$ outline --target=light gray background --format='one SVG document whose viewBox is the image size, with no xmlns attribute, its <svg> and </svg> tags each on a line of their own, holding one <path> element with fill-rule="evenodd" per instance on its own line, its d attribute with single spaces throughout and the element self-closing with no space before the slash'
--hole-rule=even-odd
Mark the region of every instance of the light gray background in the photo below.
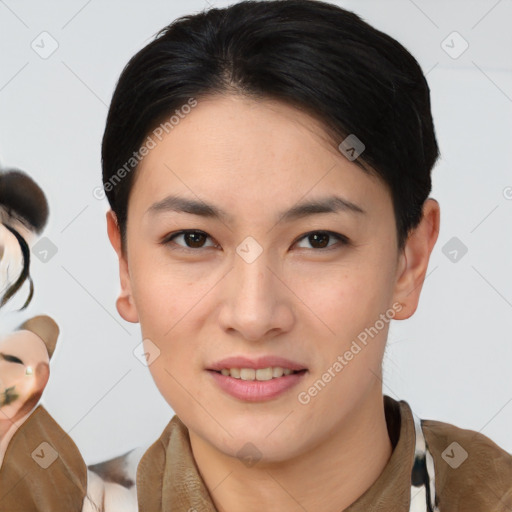
<svg viewBox="0 0 512 512">
<path fill-rule="evenodd" d="M 108 105 L 118 76 L 129 58 L 152 39 L 155 33 L 174 18 L 209 7 L 206 1 L 0 0 L 0 163 L 28 171 L 44 189 L 50 201 L 51 214 L 45 234 L 59 250 L 47 263 L 33 257 L 32 273 L 36 287 L 35 299 L 24 313 L 13 312 L 25 295 L 2 312 L 0 329 L 4 334 L 32 315 L 50 313 L 61 326 L 60 343 L 52 361 L 51 377 L 42 402 L 77 444 L 89 464 L 155 441 L 173 414 L 157 390 L 148 371 L 131 352 L 141 341 L 139 325 L 122 321 L 114 307 L 119 290 L 117 261 L 107 239 L 105 217 L 108 202 L 94 198 L 93 190 L 101 184 L 100 146 Z M 450 1 L 404 0 L 336 1 L 398 40 L 419 60 L 430 84 L 435 125 L 442 156 L 433 173 L 433 196 L 439 200 L 442 210 L 441 232 L 433 253 L 418 312 L 409 320 L 392 324 L 385 361 L 384 393 L 407 400 L 419 417 L 437 419 L 482 432 L 512 452 L 512 341 L 512 170 L 512 76 L 510 23 L 512 12 L 511 0 Z M 455 236 L 469 249 L 453 263 L 442 249 Z M 31 47 L 32 42 L 51 49 L 49 36 L 39 36 L 46 30 L 58 44 L 57 50 L 45 60 Z M 453 31 L 457 31 L 470 46 L 464 53 L 452 58 L 464 47 Z M 221 7 L 229 4 L 219 0 L 210 4 Z"/>
</svg>

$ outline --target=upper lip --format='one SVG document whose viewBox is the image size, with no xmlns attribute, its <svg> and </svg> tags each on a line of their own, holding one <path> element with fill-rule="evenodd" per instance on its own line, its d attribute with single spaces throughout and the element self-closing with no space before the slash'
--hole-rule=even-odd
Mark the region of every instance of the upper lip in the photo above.
<svg viewBox="0 0 512 512">
<path fill-rule="evenodd" d="M 307 368 L 301 364 L 282 357 L 269 355 L 267 356 L 259 356 L 261 357 L 251 359 L 246 357 L 238 356 L 229 357 L 218 361 L 210 365 L 207 369 L 212 370 L 219 371 L 223 369 L 240 368 L 261 369 L 271 367 L 278 367 L 287 368 L 296 371 L 303 370 Z"/>
</svg>

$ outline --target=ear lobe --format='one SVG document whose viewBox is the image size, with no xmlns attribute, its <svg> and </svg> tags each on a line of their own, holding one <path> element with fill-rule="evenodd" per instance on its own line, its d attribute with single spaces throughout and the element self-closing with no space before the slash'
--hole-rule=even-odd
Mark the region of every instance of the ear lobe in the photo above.
<svg viewBox="0 0 512 512">
<path fill-rule="evenodd" d="M 399 261 L 394 296 L 394 300 L 402 304 L 402 309 L 396 314 L 395 319 L 407 319 L 416 311 L 427 270 L 430 256 L 438 237 L 440 224 L 440 208 L 436 200 L 429 198 L 424 202 L 422 218 L 419 224 L 409 235 Z"/>
<path fill-rule="evenodd" d="M 110 209 L 106 214 L 108 236 L 112 246 L 117 253 L 119 264 L 119 274 L 121 287 L 121 291 L 116 303 L 116 307 L 121 317 L 128 322 L 135 323 L 139 321 L 137 310 L 132 297 L 131 284 L 127 259 L 123 253 L 120 231 L 115 213 Z"/>
<path fill-rule="evenodd" d="M 139 322 L 138 314 L 135 305 L 132 300 L 131 295 L 121 292 L 121 293 L 116 301 L 116 307 L 119 313 L 123 319 L 134 324 Z"/>
</svg>

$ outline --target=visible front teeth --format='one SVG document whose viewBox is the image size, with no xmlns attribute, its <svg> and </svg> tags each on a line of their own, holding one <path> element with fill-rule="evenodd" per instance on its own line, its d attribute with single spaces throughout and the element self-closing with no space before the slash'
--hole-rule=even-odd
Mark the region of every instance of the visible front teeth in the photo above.
<svg viewBox="0 0 512 512">
<path fill-rule="evenodd" d="M 260 381 L 264 381 L 271 380 L 273 377 L 273 371 L 271 367 L 266 368 L 262 369 L 257 369 L 255 373 L 256 380 Z"/>
<path fill-rule="evenodd" d="M 240 378 L 243 380 L 255 380 L 256 372 L 256 370 L 252 369 L 248 369 L 242 368 L 244 369 L 240 369 Z"/>
<path fill-rule="evenodd" d="M 256 369 L 258 370 L 247 368 L 238 368 L 222 369 L 221 372 L 222 375 L 248 381 L 255 381 L 253 380 L 264 381 L 270 380 L 273 378 L 277 378 L 291 374 L 294 371 L 288 368 L 276 367 L 266 367 L 268 368 Z"/>
</svg>

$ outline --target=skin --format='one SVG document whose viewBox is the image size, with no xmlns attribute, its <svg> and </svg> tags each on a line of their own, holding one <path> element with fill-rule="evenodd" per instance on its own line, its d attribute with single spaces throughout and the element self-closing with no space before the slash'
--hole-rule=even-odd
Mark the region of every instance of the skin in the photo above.
<svg viewBox="0 0 512 512">
<path fill-rule="evenodd" d="M 116 306 L 124 320 L 140 323 L 147 350 L 156 344 L 161 354 L 148 366 L 159 390 L 189 430 L 193 456 L 218 510 L 228 512 L 323 510 L 329 512 L 342 511 L 366 491 L 386 466 L 392 451 L 384 415 L 381 367 L 389 323 L 306 406 L 298 402 L 297 393 L 308 389 L 350 346 L 355 338 L 395 304 L 403 304 L 395 319 L 408 318 L 416 309 L 429 258 L 439 230 L 439 208 L 436 200 L 426 200 L 423 219 L 401 252 L 397 249 L 396 226 L 390 193 L 385 183 L 361 170 L 330 145 L 320 123 L 299 110 L 275 101 L 255 101 L 235 95 L 205 98 L 142 160 L 129 200 L 126 253 L 122 253 L 120 235 L 113 211 L 107 213 L 108 236 L 119 260 L 121 293 Z M 229 356 L 255 357 L 268 354 L 286 357 L 302 364 L 308 370 L 299 385 L 269 401 L 248 403 L 231 397 L 218 388 L 206 369 L 214 362 Z M 318 214 L 291 222 L 276 222 L 276 214 L 306 199 L 316 199 L 336 193 L 359 206 L 365 213 L 342 212 Z M 171 211 L 152 216 L 146 209 L 171 193 L 216 204 L 234 217 L 227 222 Z M 248 264 L 235 250 L 247 236 L 253 237 L 264 250 L 254 262 Z M 256 447 L 262 458 L 249 468 L 235 455 L 248 441 Z M 322 229 L 347 236 L 348 245 L 332 237 L 322 245 L 305 235 Z M 207 233 L 198 243 L 182 235 L 163 245 L 164 238 L 186 228 Z"/>
<path fill-rule="evenodd" d="M 29 412 L 38 402 L 47 383 L 49 376 L 49 358 L 47 349 L 42 339 L 30 330 L 17 330 L 0 341 L 0 393 L 3 399 L 5 390 L 14 386 L 14 390 L 17 395 L 17 399 L 6 404 L 0 399 L 0 439 L 7 432 L 14 422 Z M 32 371 L 27 374 L 27 367 L 31 367 Z M 14 358 L 20 360 L 15 362 Z"/>
<path fill-rule="evenodd" d="M 24 223 L 20 222 L 19 220 L 8 214 L 4 208 L 0 206 L 0 224 L 7 224 L 18 231 L 25 240 L 29 246 L 32 246 L 36 238 L 35 232 L 27 227 Z M 1 241 L 4 236 L 7 237 L 12 238 L 16 244 L 18 244 L 17 240 L 12 233 L 2 226 L 0 226 L 2 229 L 0 240 L 0 260 L 3 254 L 3 249 Z"/>
</svg>

